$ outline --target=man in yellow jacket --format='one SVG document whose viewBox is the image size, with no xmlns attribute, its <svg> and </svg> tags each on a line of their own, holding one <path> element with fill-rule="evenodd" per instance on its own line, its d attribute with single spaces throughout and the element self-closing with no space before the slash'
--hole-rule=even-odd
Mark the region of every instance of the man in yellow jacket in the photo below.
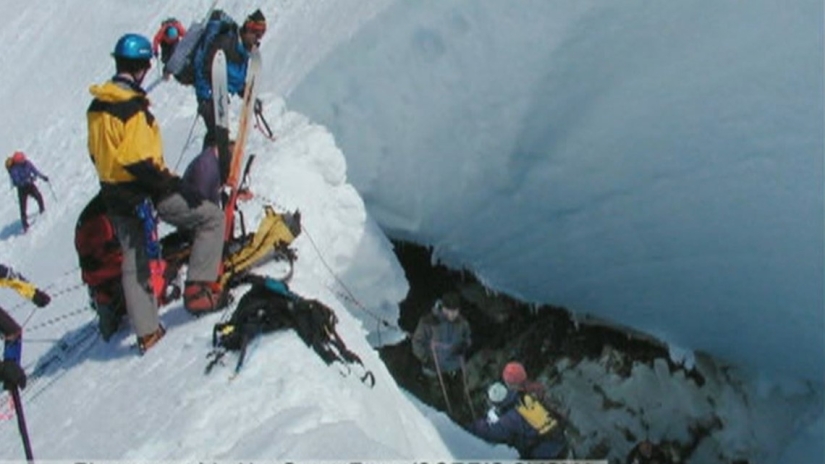
<svg viewBox="0 0 825 464">
<path fill-rule="evenodd" d="M 142 353 L 152 347 L 166 333 L 159 321 L 157 304 L 148 284 L 149 272 L 145 232 L 137 210 L 150 200 L 161 219 L 180 228 L 192 230 L 194 234 L 183 304 L 189 312 L 196 315 L 220 309 L 225 305 L 225 295 L 217 281 L 223 246 L 224 224 L 223 212 L 213 203 L 206 201 L 168 170 L 164 162 L 159 125 L 149 109 L 149 102 L 141 85 L 151 66 L 152 46 L 147 38 L 137 34 L 127 34 L 118 39 L 113 54 L 117 73 L 109 82 L 89 88 L 94 98 L 87 111 L 88 129 L 88 149 L 99 178 L 103 200 L 120 242 L 123 253 L 122 282 L 128 315 L 138 338 L 138 347 Z"/>
</svg>

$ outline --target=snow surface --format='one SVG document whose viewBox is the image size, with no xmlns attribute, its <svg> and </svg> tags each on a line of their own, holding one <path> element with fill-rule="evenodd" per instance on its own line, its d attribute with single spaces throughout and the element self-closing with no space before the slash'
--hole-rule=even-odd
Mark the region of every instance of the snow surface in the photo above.
<svg viewBox="0 0 825 464">
<path fill-rule="evenodd" d="M 765 396 L 808 413 L 821 397 L 798 406 L 801 385 L 795 377 L 822 379 L 821 53 L 802 38 L 821 38 L 821 7 L 810 2 L 782 3 L 661 5 L 654 11 L 637 2 L 607 6 L 586 2 L 526 2 L 518 9 L 495 2 L 393 2 L 388 0 L 220 1 L 220 7 L 239 19 L 261 5 L 271 24 L 262 48 L 264 63 L 263 99 L 278 140 L 274 145 L 253 132 L 247 151 L 258 154 L 252 186 L 259 198 L 243 207 L 251 225 L 260 217 L 262 200 L 303 214 L 304 233 L 294 242 L 299 256 L 291 286 L 300 294 L 322 300 L 338 312 L 341 335 L 377 377 L 375 390 L 325 364 L 290 332 L 259 339 L 240 376 L 229 382 L 229 367 L 203 376 L 215 315 L 192 320 L 177 302 L 162 310 L 167 337 L 144 357 L 137 357 L 131 330 L 123 330 L 108 345 L 96 338 L 72 244 L 74 221 L 98 185 L 86 151 L 87 88 L 112 76 L 111 46 L 126 31 L 150 35 L 165 16 L 191 21 L 205 14 L 208 0 L 76 0 L 54 3 L 6 0 L 0 4 L 3 19 L 0 94 L 6 112 L 0 125 L 0 152 L 23 150 L 52 181 L 40 184 L 48 208 L 22 236 L 14 191 L 0 207 L 0 258 L 55 296 L 51 306 L 38 310 L 6 291 L 1 304 L 25 327 L 24 367 L 43 371 L 23 393 L 35 456 L 40 459 L 308 459 L 513 458 L 513 450 L 483 444 L 399 389 L 366 340 L 394 340 L 404 334 L 388 333 L 380 321 L 394 321 L 408 285 L 379 224 L 400 236 L 435 245 L 439 258 L 472 268 L 493 286 L 529 299 L 612 316 L 690 350 L 702 349 L 767 370 Z M 180 172 L 196 153 L 204 129 L 196 122 L 193 143 L 186 143 L 196 110 L 192 90 L 166 83 L 152 92 L 153 109 L 161 124 L 168 164 Z M 823 418 L 768 416 L 764 425 L 799 432 L 787 455 L 821 461 Z M 0 460 L 23 457 L 15 423 L 0 403 Z M 690 36 L 700 44 L 690 48 L 682 39 L 688 24 L 704 26 Z M 664 18 L 670 31 L 648 40 Z M 760 446 L 786 446 L 788 436 Z M 326 125 L 330 130 L 292 109 L 293 105 Z M 620 55 L 637 49 L 631 64 Z"/>
<path fill-rule="evenodd" d="M 825 380 L 823 262 L 823 6 L 819 0 L 775 1 L 612 2 L 523 0 L 515 3 L 491 0 L 471 2 L 396 2 L 328 57 L 287 96 L 289 106 L 328 126 L 347 157 L 350 176 L 376 220 L 395 235 L 432 245 L 439 260 L 475 271 L 488 285 L 530 301 L 555 304 L 609 318 L 646 331 L 685 349 L 706 351 L 735 362 L 821 381 Z"/>
</svg>

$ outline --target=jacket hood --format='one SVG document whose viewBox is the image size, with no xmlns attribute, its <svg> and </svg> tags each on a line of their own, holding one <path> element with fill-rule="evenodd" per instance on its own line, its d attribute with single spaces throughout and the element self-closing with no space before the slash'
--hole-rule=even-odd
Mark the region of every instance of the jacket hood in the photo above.
<svg viewBox="0 0 825 464">
<path fill-rule="evenodd" d="M 134 84 L 124 80 L 112 80 L 102 84 L 90 86 L 89 91 L 96 99 L 107 102 L 114 102 L 127 100 L 146 95 Z"/>
</svg>

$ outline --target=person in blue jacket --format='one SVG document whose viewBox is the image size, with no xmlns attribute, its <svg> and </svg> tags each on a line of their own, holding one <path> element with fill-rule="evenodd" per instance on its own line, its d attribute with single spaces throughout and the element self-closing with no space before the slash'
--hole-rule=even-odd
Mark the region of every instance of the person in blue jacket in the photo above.
<svg viewBox="0 0 825 464">
<path fill-rule="evenodd" d="M 38 205 L 41 215 L 45 210 L 43 198 L 39 190 L 35 184 L 35 180 L 38 178 L 48 182 L 48 177 L 41 173 L 26 157 L 24 153 L 20 151 L 16 151 L 13 155 L 6 160 L 6 167 L 11 179 L 13 185 L 17 190 L 21 221 L 24 233 L 28 230 L 29 226 L 27 211 L 27 200 L 30 196 L 34 198 Z"/>
<path fill-rule="evenodd" d="M 215 11 L 206 26 L 203 45 L 197 48 L 194 55 L 194 84 L 198 106 L 198 114 L 203 118 L 207 131 L 203 143 L 203 148 L 214 145 L 218 138 L 212 96 L 212 63 L 217 50 L 223 50 L 227 64 L 227 89 L 230 94 L 242 96 L 244 89 L 251 49 L 259 47 L 261 39 L 266 31 L 266 20 L 259 8 L 247 17 L 239 30 L 234 21 L 221 11 Z M 221 153 L 221 179 L 223 184 L 228 176 L 229 164 L 226 154 Z M 227 133 L 224 139 L 228 140 Z"/>
<path fill-rule="evenodd" d="M 504 444 L 514 447 L 519 453 L 521 459 L 562 459 L 567 452 L 567 446 L 560 418 L 551 415 L 547 419 L 549 423 L 541 425 L 542 432 L 530 423 L 519 410 L 519 406 L 524 403 L 528 394 L 511 389 L 500 382 L 496 382 L 488 388 L 488 400 L 491 405 L 486 417 L 479 418 L 468 426 L 470 432 L 486 441 Z"/>
</svg>

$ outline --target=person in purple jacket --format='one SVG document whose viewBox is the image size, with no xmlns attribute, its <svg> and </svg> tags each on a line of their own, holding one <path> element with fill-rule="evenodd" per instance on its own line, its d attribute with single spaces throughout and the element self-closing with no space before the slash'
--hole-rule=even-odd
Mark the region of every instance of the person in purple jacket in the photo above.
<svg viewBox="0 0 825 464">
<path fill-rule="evenodd" d="M 182 178 L 184 182 L 188 184 L 192 190 L 197 191 L 201 197 L 219 206 L 221 205 L 221 185 L 220 170 L 217 146 L 212 144 L 203 149 L 203 151 L 190 162 L 185 171 Z M 230 153 L 233 149 L 234 143 L 230 142 Z"/>
<path fill-rule="evenodd" d="M 183 181 L 188 184 L 191 189 L 197 192 L 200 196 L 213 203 L 221 207 L 228 201 L 228 197 L 222 189 L 220 174 L 220 165 L 217 145 L 213 144 L 208 146 L 197 156 L 193 159 L 187 167 L 183 175 Z M 238 193 L 238 200 L 245 201 L 252 197 L 251 193 L 248 189 L 242 188 Z M 228 149 L 231 154 L 234 151 L 235 141 L 229 140 Z"/>
<path fill-rule="evenodd" d="M 28 230 L 29 226 L 27 214 L 27 200 L 29 196 L 33 197 L 37 203 L 41 214 L 45 211 L 44 202 L 41 194 L 34 181 L 39 178 L 48 182 L 48 177 L 44 175 L 25 157 L 24 153 L 20 151 L 16 151 L 13 155 L 6 160 L 6 167 L 11 179 L 12 183 L 17 189 L 21 221 L 24 233 Z"/>
</svg>

